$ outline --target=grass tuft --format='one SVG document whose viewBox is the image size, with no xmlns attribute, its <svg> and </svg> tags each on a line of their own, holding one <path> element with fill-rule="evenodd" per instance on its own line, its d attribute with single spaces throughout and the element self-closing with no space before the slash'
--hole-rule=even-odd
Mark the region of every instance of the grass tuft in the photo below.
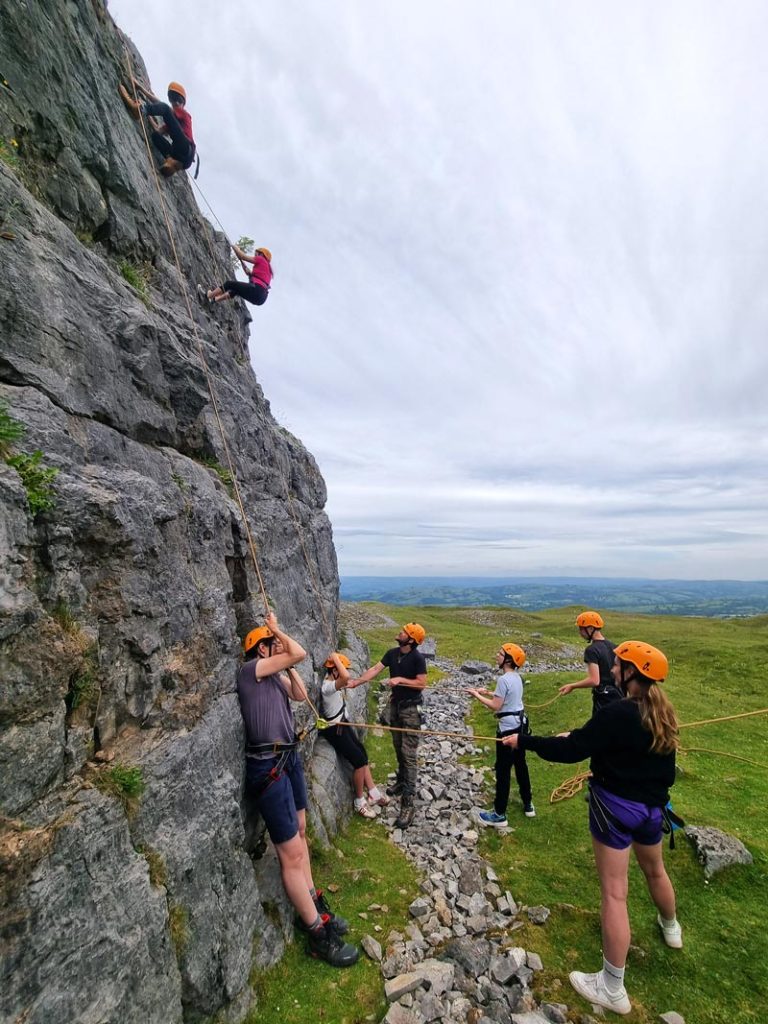
<svg viewBox="0 0 768 1024">
<path fill-rule="evenodd" d="M 140 767 L 115 764 L 111 768 L 101 771 L 96 775 L 95 784 L 100 790 L 120 800 L 127 814 L 133 813 L 145 788 L 142 770 Z"/>
<path fill-rule="evenodd" d="M 151 308 L 148 290 L 151 273 L 151 267 L 148 263 L 136 264 L 124 258 L 118 265 L 118 269 L 122 277 L 137 293 L 142 302 L 149 308 Z"/>
</svg>

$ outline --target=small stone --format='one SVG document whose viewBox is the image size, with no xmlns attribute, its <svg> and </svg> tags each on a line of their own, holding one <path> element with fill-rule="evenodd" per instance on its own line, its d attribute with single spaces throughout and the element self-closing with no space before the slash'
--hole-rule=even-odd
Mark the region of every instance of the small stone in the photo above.
<svg viewBox="0 0 768 1024">
<path fill-rule="evenodd" d="M 381 962 L 382 958 L 382 948 L 379 942 L 375 940 L 372 936 L 365 934 L 361 940 L 361 946 L 369 958 L 377 962 Z"/>
<path fill-rule="evenodd" d="M 680 1014 L 675 1011 L 669 1011 L 660 1015 L 660 1020 L 665 1024 L 685 1024 L 685 1020 Z"/>
<path fill-rule="evenodd" d="M 551 913 L 549 909 L 543 906 L 527 907 L 527 914 L 531 922 L 536 925 L 543 925 L 547 920 Z"/>
<path fill-rule="evenodd" d="M 539 971 L 543 970 L 543 963 L 539 955 L 533 952 L 529 951 L 526 954 L 526 965 L 533 971 Z"/>
<path fill-rule="evenodd" d="M 419 1016 L 411 1010 L 404 1007 L 398 1003 L 393 1003 L 389 1008 L 386 1015 L 382 1020 L 381 1024 L 421 1024 Z"/>
<path fill-rule="evenodd" d="M 430 910 L 430 903 L 422 897 L 418 897 L 410 904 L 409 909 L 411 916 L 419 918 L 427 915 Z"/>
<path fill-rule="evenodd" d="M 421 987 L 422 982 L 421 975 L 412 971 L 407 973 L 399 975 L 391 979 L 385 981 L 385 996 L 389 1002 L 397 1002 L 405 995 Z"/>
<path fill-rule="evenodd" d="M 567 1024 L 568 1019 L 567 1015 L 568 1011 L 568 1007 L 564 1004 L 542 1003 L 540 1009 L 552 1024 Z"/>
</svg>

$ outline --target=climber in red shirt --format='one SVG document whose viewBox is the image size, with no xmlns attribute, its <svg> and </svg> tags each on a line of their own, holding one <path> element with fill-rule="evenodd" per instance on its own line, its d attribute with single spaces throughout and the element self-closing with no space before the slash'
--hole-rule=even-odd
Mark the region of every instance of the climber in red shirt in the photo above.
<svg viewBox="0 0 768 1024">
<path fill-rule="evenodd" d="M 255 305 L 263 305 L 267 299 L 273 275 L 271 264 L 272 256 L 270 250 L 264 247 L 256 249 L 253 256 L 250 256 L 237 246 L 233 245 L 233 251 L 241 263 L 243 270 L 248 276 L 248 283 L 233 279 L 225 281 L 222 285 L 206 291 L 201 285 L 197 290 L 201 301 L 215 303 L 228 300 L 238 296 Z M 246 264 L 251 265 L 249 270 Z"/>
<path fill-rule="evenodd" d="M 120 94 L 130 114 L 135 121 L 140 121 L 142 113 L 150 117 L 163 117 L 163 122 L 158 129 L 153 130 L 151 136 L 153 144 L 164 158 L 160 170 L 164 177 L 169 177 L 181 170 L 189 168 L 195 157 L 196 148 L 192 132 L 192 119 L 186 108 L 186 93 L 184 87 L 176 82 L 171 82 L 168 87 L 168 104 L 162 102 L 138 80 L 132 79 L 135 89 L 146 99 L 143 103 L 133 99 L 127 89 L 121 84 L 119 88 Z"/>
</svg>

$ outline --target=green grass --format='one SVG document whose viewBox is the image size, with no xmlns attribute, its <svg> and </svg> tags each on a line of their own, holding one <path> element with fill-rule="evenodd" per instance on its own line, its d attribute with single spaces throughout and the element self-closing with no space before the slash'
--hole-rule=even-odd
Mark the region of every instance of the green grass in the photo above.
<svg viewBox="0 0 768 1024">
<path fill-rule="evenodd" d="M 8 140 L 0 138 L 0 159 L 13 170 L 17 170 L 20 164 L 20 160 L 18 150 L 18 143 L 16 139 L 12 138 Z"/>
<path fill-rule="evenodd" d="M 26 431 L 25 425 L 11 416 L 5 403 L 0 401 L 0 457 L 5 459 L 10 453 L 11 446 L 23 437 Z"/>
<path fill-rule="evenodd" d="M 124 258 L 118 265 L 119 272 L 124 279 L 137 293 L 142 302 L 149 308 L 151 307 L 148 290 L 151 273 L 151 266 L 145 263 L 141 264 L 136 264 Z"/>
<path fill-rule="evenodd" d="M 136 808 L 139 799 L 144 792 L 145 786 L 141 767 L 116 764 L 110 768 L 99 772 L 94 780 L 97 787 L 120 801 L 128 814 L 132 813 Z"/>
<path fill-rule="evenodd" d="M 744 1024 L 763 1020 L 768 1002 L 768 935 L 764 924 L 768 902 L 768 771 L 712 754 L 680 754 L 683 772 L 673 790 L 674 809 L 690 824 L 710 824 L 739 837 L 756 858 L 753 867 L 729 869 L 706 883 L 687 840 L 681 838 L 671 853 L 665 840 L 665 861 L 677 893 L 685 946 L 682 951 L 668 950 L 658 936 L 654 911 L 636 865 L 631 869 L 629 905 L 633 934 L 626 981 L 634 1009 L 627 1022 L 647 1024 L 674 1008 L 691 1024 Z M 544 928 L 528 925 L 515 934 L 515 942 L 541 954 L 546 969 L 537 980 L 537 993 L 583 1012 L 589 1008 L 570 989 L 566 975 L 573 969 L 592 971 L 600 967 L 599 895 L 582 795 L 550 806 L 549 792 L 582 766 L 554 765 L 529 755 L 537 819 L 524 819 L 514 789 L 508 812 L 515 831 L 506 836 L 484 831 L 480 848 L 519 903 L 548 905 L 554 913 Z M 765 666 L 768 662 L 768 617 L 726 620 L 605 613 L 607 634 L 612 640 L 643 639 L 665 650 L 671 665 L 667 689 L 682 723 L 768 707 Z M 372 603 L 370 607 L 399 621 L 418 620 L 437 641 L 439 654 L 459 660 L 467 656 L 489 661 L 503 639 L 522 644 L 531 662 L 580 642 L 573 624 L 578 608 L 529 613 L 511 609 L 395 608 Z M 683 747 L 701 746 L 736 753 L 768 765 L 768 715 L 681 731 Z M 549 734 L 580 725 L 591 714 L 588 691 L 576 691 L 545 709 L 530 712 L 534 733 Z M 578 673 L 531 674 L 526 691 L 526 704 L 541 704 Z M 393 643 L 391 626 L 368 633 L 372 661 Z M 477 733 L 492 734 L 495 721 L 485 709 L 475 704 L 470 718 Z M 481 762 L 493 763 L 490 746 Z M 478 796 L 478 803 L 489 803 L 490 793 Z"/>
</svg>

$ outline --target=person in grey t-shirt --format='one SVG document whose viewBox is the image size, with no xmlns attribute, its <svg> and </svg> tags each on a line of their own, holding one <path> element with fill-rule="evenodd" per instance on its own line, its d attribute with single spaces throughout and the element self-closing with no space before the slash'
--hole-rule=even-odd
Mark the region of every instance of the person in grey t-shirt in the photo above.
<svg viewBox="0 0 768 1024">
<path fill-rule="evenodd" d="M 522 648 L 513 643 L 504 643 L 497 654 L 496 661 L 503 674 L 498 677 L 495 693 L 486 689 L 470 688 L 468 692 L 496 714 L 497 721 L 497 740 L 521 731 L 527 724 L 523 704 L 523 681 L 517 671 L 525 663 L 526 655 Z M 482 825 L 504 828 L 508 823 L 506 814 L 509 797 L 511 774 L 513 766 L 525 816 L 535 818 L 529 771 L 524 756 L 509 757 L 508 748 L 497 741 L 495 770 L 496 776 L 496 790 L 493 810 L 479 812 L 479 820 Z"/>
<path fill-rule="evenodd" d="M 348 929 L 346 922 L 332 914 L 321 891 L 315 889 L 306 837 L 307 789 L 297 743 L 289 700 L 306 701 L 308 692 L 294 667 L 307 656 L 301 645 L 280 629 L 275 615 L 270 611 L 263 626 L 250 631 L 244 642 L 245 661 L 238 674 L 237 691 L 246 732 L 246 779 L 276 850 L 284 888 L 299 916 L 299 926 L 307 933 L 310 954 L 338 967 L 349 966 L 359 959 L 358 949 L 340 938 Z"/>
</svg>

